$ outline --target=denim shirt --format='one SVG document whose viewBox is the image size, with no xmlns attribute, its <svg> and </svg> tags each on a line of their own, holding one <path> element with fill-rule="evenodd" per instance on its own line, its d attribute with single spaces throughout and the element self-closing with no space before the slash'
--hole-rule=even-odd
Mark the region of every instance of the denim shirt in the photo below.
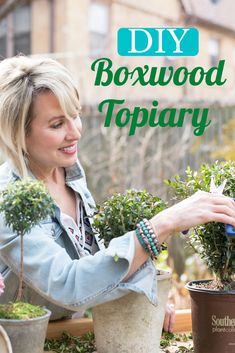
<svg viewBox="0 0 235 353">
<path fill-rule="evenodd" d="M 93 243 L 92 255 L 83 256 L 79 257 L 71 241 L 62 226 L 60 220 L 60 208 L 56 206 L 55 218 L 48 216 L 28 233 L 24 235 L 24 281 L 23 298 L 32 303 L 46 306 L 52 313 L 51 319 L 57 319 L 70 316 L 74 312 L 78 312 L 105 302 L 117 299 L 133 291 L 146 295 L 153 304 L 157 306 L 157 280 L 157 272 L 151 259 L 147 260 L 144 265 L 131 276 L 128 280 L 124 281 L 134 257 L 134 231 L 129 232 L 118 238 L 114 238 L 106 249 L 97 234 Z M 18 288 L 18 279 L 20 264 L 20 239 L 5 223 L 3 214 L 0 214 L 0 270 L 5 280 L 5 292 L 0 298 L 0 303 L 5 303 L 16 299 Z M 66 175 L 66 184 L 79 194 L 84 206 L 87 216 L 92 217 L 95 203 L 87 187 L 84 172 L 78 160 L 74 166 L 65 169 Z M 19 179 L 10 162 L 6 162 L 0 166 L 0 191 L 4 189 L 8 183 Z M 115 254 L 119 257 L 118 262 L 113 261 Z M 29 171 L 29 176 L 34 177 Z"/>
</svg>

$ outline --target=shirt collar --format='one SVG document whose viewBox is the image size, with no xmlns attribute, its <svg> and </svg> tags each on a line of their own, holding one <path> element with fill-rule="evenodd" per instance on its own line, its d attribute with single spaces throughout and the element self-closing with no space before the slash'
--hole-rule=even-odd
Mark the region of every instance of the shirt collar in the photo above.
<svg viewBox="0 0 235 353">
<path fill-rule="evenodd" d="M 73 166 L 66 168 L 65 169 L 65 176 L 66 182 L 70 182 L 75 180 L 80 179 L 83 177 L 82 170 L 80 166 L 78 160 Z"/>
<path fill-rule="evenodd" d="M 66 182 L 70 182 L 75 180 L 80 179 L 83 177 L 82 170 L 79 164 L 78 159 L 77 161 L 73 166 L 65 168 L 65 180 Z M 7 162 L 11 165 L 11 166 L 13 177 L 16 179 L 21 179 L 18 174 L 12 163 Z M 28 176 L 34 179 L 36 179 L 35 177 L 29 169 L 28 170 Z"/>
</svg>

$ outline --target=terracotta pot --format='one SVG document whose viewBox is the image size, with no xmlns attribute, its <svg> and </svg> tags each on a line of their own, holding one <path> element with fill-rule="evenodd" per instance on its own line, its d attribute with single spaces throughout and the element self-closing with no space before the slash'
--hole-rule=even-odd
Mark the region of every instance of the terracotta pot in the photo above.
<svg viewBox="0 0 235 353">
<path fill-rule="evenodd" d="M 150 303 L 146 296 L 133 292 L 117 300 L 113 301 L 97 306 L 92 310 L 93 314 L 94 330 L 97 349 L 98 353 L 149 353 L 159 353 L 160 340 L 162 331 L 166 303 L 168 298 L 168 294 L 171 284 L 171 274 L 167 272 L 162 271 L 158 278 L 157 284 L 158 288 L 158 305 L 156 307 Z"/>
<path fill-rule="evenodd" d="M 0 324 L 6 332 L 10 340 L 12 348 L 13 353 L 44 353 L 44 345 L 48 323 L 51 312 L 45 308 L 46 314 L 43 316 L 26 320 L 20 320 L 0 319 Z"/>
<path fill-rule="evenodd" d="M 190 291 L 192 310 L 192 326 L 194 349 L 194 353 L 235 353 L 235 291 L 220 291 L 204 289 L 195 287 L 198 283 L 207 283 L 210 281 L 204 281 L 194 281 L 190 282 L 185 286 Z"/>
</svg>

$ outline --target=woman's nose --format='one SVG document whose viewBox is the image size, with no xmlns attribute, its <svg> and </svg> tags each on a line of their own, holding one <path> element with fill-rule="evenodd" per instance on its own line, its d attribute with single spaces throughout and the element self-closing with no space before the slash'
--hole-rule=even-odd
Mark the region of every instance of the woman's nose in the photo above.
<svg viewBox="0 0 235 353">
<path fill-rule="evenodd" d="M 80 139 L 81 135 L 81 124 L 78 124 L 77 119 L 73 120 L 71 120 L 69 121 L 66 135 L 66 139 L 69 140 L 76 140 Z"/>
</svg>

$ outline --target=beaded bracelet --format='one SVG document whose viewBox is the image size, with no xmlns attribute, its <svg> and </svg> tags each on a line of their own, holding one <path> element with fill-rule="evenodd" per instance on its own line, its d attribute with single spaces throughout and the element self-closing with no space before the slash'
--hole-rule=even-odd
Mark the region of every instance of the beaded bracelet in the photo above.
<svg viewBox="0 0 235 353">
<path fill-rule="evenodd" d="M 158 252 L 159 254 L 161 251 L 161 247 L 159 243 L 159 240 L 157 235 L 154 231 L 151 224 L 147 219 L 144 219 L 140 222 L 142 222 L 142 227 L 143 225 L 145 230 L 147 228 L 149 235 L 150 233 L 151 239 Z"/>
<path fill-rule="evenodd" d="M 158 238 L 153 229 L 150 223 L 147 219 L 144 219 L 137 224 L 136 234 L 139 241 L 143 248 L 150 254 L 153 259 L 156 259 L 159 254 L 161 251 L 161 246 L 160 246 Z"/>
<path fill-rule="evenodd" d="M 139 228 L 137 226 L 136 233 L 137 237 L 139 241 L 142 246 L 146 251 L 146 252 L 151 253 L 151 247 L 146 237 L 144 236 L 146 235 L 141 234 L 141 232 Z"/>
<path fill-rule="evenodd" d="M 150 254 L 152 258 L 156 258 L 158 254 L 156 249 L 152 240 L 151 233 L 150 235 L 149 231 L 143 221 L 142 221 L 138 224 L 137 225 L 137 229 L 136 231 L 137 237 L 140 243 L 147 252 L 150 253 Z"/>
<path fill-rule="evenodd" d="M 147 238 L 148 242 L 149 241 L 152 253 L 152 257 L 156 259 L 160 252 L 160 248 L 158 246 L 158 239 L 155 234 L 150 224 L 147 220 L 142 221 L 144 222 L 143 228 L 144 230 L 144 234 Z M 147 232 L 146 230 L 147 227 Z"/>
</svg>

